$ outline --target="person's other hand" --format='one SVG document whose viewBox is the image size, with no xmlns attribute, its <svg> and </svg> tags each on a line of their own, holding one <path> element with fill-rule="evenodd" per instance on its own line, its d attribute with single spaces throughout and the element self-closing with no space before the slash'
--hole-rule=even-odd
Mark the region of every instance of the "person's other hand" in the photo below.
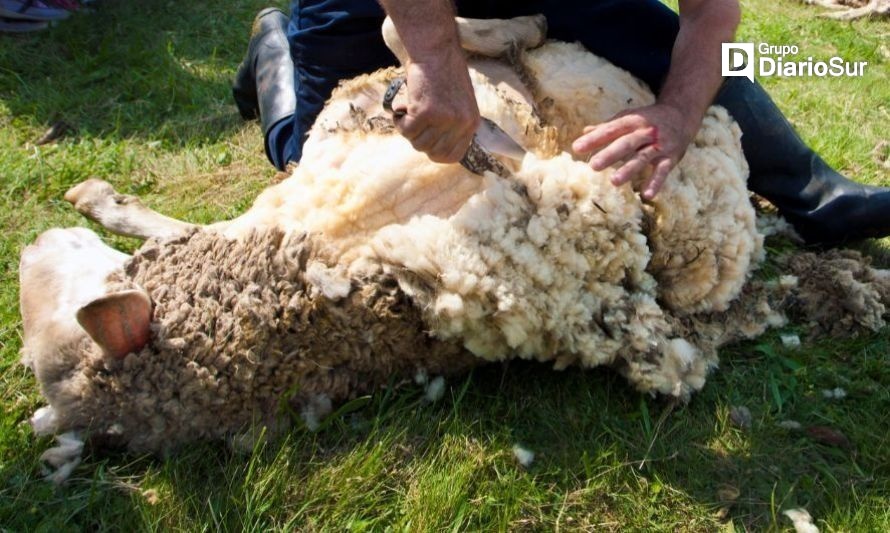
<svg viewBox="0 0 890 533">
<path fill-rule="evenodd" d="M 426 153 L 432 161 L 443 163 L 454 163 L 460 161 L 469 147 L 481 119 L 463 53 L 458 50 L 454 52 L 442 52 L 422 61 L 412 61 L 406 65 L 407 104 L 394 103 L 394 110 L 405 114 L 395 120 L 396 126 L 418 151 Z"/>
<path fill-rule="evenodd" d="M 611 177 L 612 183 L 617 186 L 630 181 L 651 165 L 654 171 L 642 188 L 642 198 L 651 200 L 657 195 L 670 172 L 682 158 L 696 131 L 687 126 L 688 119 L 675 107 L 663 103 L 649 106 L 620 113 L 608 121 L 598 125 L 585 127 L 583 135 L 573 142 L 572 149 L 579 154 L 594 153 L 589 161 L 590 166 L 598 172 L 621 161 L 625 162 Z"/>
</svg>

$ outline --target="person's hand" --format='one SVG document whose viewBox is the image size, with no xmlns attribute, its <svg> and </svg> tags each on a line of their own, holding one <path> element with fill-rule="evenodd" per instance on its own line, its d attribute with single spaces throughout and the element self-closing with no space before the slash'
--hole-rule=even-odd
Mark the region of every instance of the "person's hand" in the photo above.
<svg viewBox="0 0 890 533">
<path fill-rule="evenodd" d="M 654 171 L 642 188 L 642 198 L 651 200 L 657 195 L 669 173 L 682 158 L 697 129 L 689 126 L 688 120 L 677 108 L 666 104 L 656 104 L 620 113 L 608 121 L 598 125 L 586 127 L 582 136 L 573 142 L 572 149 L 579 154 L 594 153 L 589 161 L 590 166 L 598 172 L 621 161 L 625 162 L 611 177 L 612 183 L 617 186 L 630 181 L 651 165 Z"/>
<path fill-rule="evenodd" d="M 411 61 L 406 66 L 407 102 L 400 103 L 396 101 L 393 106 L 397 114 L 405 113 L 395 120 L 398 130 L 410 141 L 414 148 L 427 154 L 431 160 L 441 163 L 454 163 L 460 161 L 469 147 L 481 119 L 463 53 L 458 50 L 453 52 L 443 51 L 423 61 Z"/>
</svg>

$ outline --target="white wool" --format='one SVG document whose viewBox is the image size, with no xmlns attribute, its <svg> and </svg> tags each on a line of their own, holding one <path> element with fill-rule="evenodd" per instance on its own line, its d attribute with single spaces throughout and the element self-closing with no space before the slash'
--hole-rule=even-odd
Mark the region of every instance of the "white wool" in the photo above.
<svg viewBox="0 0 890 533">
<path fill-rule="evenodd" d="M 256 432 L 252 431 L 248 431 L 233 435 L 227 438 L 226 441 L 230 450 L 236 454 L 242 456 L 251 454 L 256 447 L 258 440 L 258 436 Z"/>
<path fill-rule="evenodd" d="M 54 409 L 50 406 L 38 408 L 32 416 L 29 421 L 34 433 L 38 436 L 48 436 L 56 433 L 57 429 L 57 419 Z"/>
<path fill-rule="evenodd" d="M 464 305 L 463 301 L 459 295 L 453 293 L 444 292 L 440 293 L 435 302 L 434 312 L 438 315 L 449 316 L 453 317 L 462 315 L 464 311 Z"/>
<path fill-rule="evenodd" d="M 890 280 L 890 269 L 881 269 L 873 268 L 872 273 L 875 279 L 882 280 Z"/>
<path fill-rule="evenodd" d="M 819 529 L 813 522 L 812 516 L 810 514 L 806 509 L 800 508 L 784 510 L 782 514 L 791 520 L 796 533 L 819 533 Z"/>
<path fill-rule="evenodd" d="M 533 462 L 535 458 L 535 453 L 532 451 L 525 448 L 518 444 L 515 444 L 512 449 L 513 455 L 522 467 L 528 468 Z"/>
<path fill-rule="evenodd" d="M 779 286 L 785 289 L 789 289 L 794 288 L 798 286 L 799 281 L 797 277 L 793 275 L 782 275 L 779 279 Z"/>
<path fill-rule="evenodd" d="M 788 430 L 800 430 L 802 427 L 801 423 L 793 420 L 784 420 L 777 423 L 778 427 Z"/>
<path fill-rule="evenodd" d="M 774 328 L 778 328 L 784 326 L 788 324 L 788 318 L 783 313 L 776 311 L 771 311 L 766 314 L 766 323 L 768 327 Z"/>
<path fill-rule="evenodd" d="M 842 399 L 847 396 L 847 392 L 842 388 L 838 387 L 833 389 L 824 389 L 821 391 L 824 398 L 829 399 Z"/>
<path fill-rule="evenodd" d="M 757 214 L 756 220 L 757 230 L 765 237 L 774 236 L 774 235 L 787 237 L 793 241 L 798 242 L 803 242 L 803 240 L 786 219 L 774 212 L 762 212 Z"/>
<path fill-rule="evenodd" d="M 226 235 L 235 238 L 244 237 L 259 228 L 275 227 L 295 231 L 310 231 L 324 235 L 332 242 L 331 255 L 336 258 L 344 254 L 349 261 L 361 252 L 347 254 L 350 250 L 359 249 L 371 233 L 394 221 L 405 221 L 420 214 L 447 215 L 458 209 L 468 197 L 478 191 L 481 180 L 458 165 L 443 165 L 432 162 L 423 154 L 415 151 L 407 140 L 397 135 L 381 135 L 352 132 L 314 142 L 307 142 L 301 163 L 292 177 L 264 191 L 245 215 L 219 227 Z"/>
<path fill-rule="evenodd" d="M 464 206 L 449 218 L 427 215 L 382 228 L 370 242 L 370 247 L 385 263 L 412 274 L 403 281 L 417 298 L 430 297 L 429 305 L 423 305 L 435 333 L 444 338 L 460 338 L 474 354 L 493 361 L 513 354 L 550 359 L 557 353 L 576 353 L 589 366 L 611 362 L 625 346 L 623 341 L 611 338 L 594 320 L 599 314 L 608 326 L 627 331 L 637 349 L 647 350 L 664 340 L 659 335 L 661 312 L 654 300 L 654 282 L 645 271 L 649 255 L 639 228 L 642 215 L 639 203 L 627 187 L 615 188 L 604 177 L 566 155 L 543 161 L 529 154 L 515 175 L 516 184 L 490 174 L 484 178 L 485 188 L 467 200 Z M 677 383 L 673 382 L 666 392 L 672 391 Z M 533 239 L 545 245 L 533 246 Z"/>
<path fill-rule="evenodd" d="M 327 298 L 335 301 L 347 296 L 351 289 L 351 282 L 345 271 L 345 268 L 339 265 L 334 268 L 329 268 L 321 262 L 313 261 L 308 264 L 306 270 L 306 280 L 316 288 Z"/>
<path fill-rule="evenodd" d="M 255 424 L 243 431 L 227 436 L 226 441 L 229 448 L 233 453 L 240 455 L 249 455 L 259 448 L 269 440 L 270 436 L 279 432 L 286 428 L 290 427 L 289 421 L 283 417 L 276 420 L 275 424 Z"/>
<path fill-rule="evenodd" d="M 680 396 L 682 391 L 676 390 L 677 384 L 684 382 L 690 387 L 696 390 L 703 386 L 708 372 L 710 369 L 708 364 L 699 357 L 699 351 L 694 346 L 684 339 L 676 338 L 670 341 L 667 360 L 674 366 L 674 372 L 677 376 L 675 386 L 675 395 Z"/>
<path fill-rule="evenodd" d="M 457 165 L 438 165 L 412 149 L 407 141 L 396 135 L 357 131 L 338 131 L 334 134 L 319 130 L 307 143 L 301 164 L 293 177 L 264 192 L 245 216 L 233 222 L 224 230 L 233 237 L 268 224 L 322 233 L 331 239 L 331 258 L 366 266 L 368 238 L 394 224 L 415 226 L 415 234 L 446 230 L 437 242 L 448 246 L 447 230 L 475 231 L 503 242 L 503 249 L 487 251 L 520 264 L 539 266 L 525 269 L 544 288 L 554 283 L 555 269 L 540 258 L 542 248 L 569 265 L 600 268 L 570 248 L 547 250 L 548 238 L 565 225 L 554 212 L 516 213 L 502 208 L 515 201 L 508 189 L 491 187 L 490 177 L 481 179 Z M 710 109 L 694 142 L 651 207 L 646 207 L 650 241 L 640 234 L 641 248 L 652 248 L 652 257 L 643 257 L 660 284 L 658 296 L 677 312 L 723 311 L 740 291 L 752 266 L 763 258 L 762 237 L 756 232 L 754 212 L 744 183 L 748 172 L 740 147 L 740 131 L 722 107 Z M 564 150 L 586 125 L 601 123 L 619 112 L 654 102 L 654 96 L 642 82 L 606 61 L 583 51 L 580 45 L 552 42 L 524 54 L 523 61 L 533 79 L 537 109 L 552 127 L 539 125 L 533 107 L 519 102 L 523 97 L 473 69 L 471 76 L 482 114 L 493 119 L 521 144 L 549 157 L 557 153 L 552 136 L 559 135 L 559 146 Z M 455 262 L 467 259 L 465 252 L 437 262 L 419 252 L 412 262 L 422 271 L 438 273 L 449 287 L 469 275 L 465 286 L 449 291 L 459 296 L 475 283 L 473 271 Z M 553 208 L 582 200 L 564 180 L 549 179 L 539 191 Z M 393 243 L 391 238 L 374 243 L 374 252 L 381 258 L 414 253 L 411 242 Z M 369 89 L 341 89 L 342 97 L 363 98 L 386 88 L 387 77 L 373 75 L 364 79 Z M 444 313 L 480 312 L 476 305 L 461 308 L 453 294 L 436 303 Z M 522 326 L 508 326 L 513 342 L 523 344 Z M 333 128 L 344 118 L 334 110 L 322 122 Z M 511 167 L 520 177 L 530 169 L 528 161 Z M 597 184 L 608 184 L 609 169 L 595 178 Z M 623 202 L 639 212 L 640 200 L 627 198 Z M 504 227 L 523 216 L 523 227 Z M 642 218 L 637 213 L 627 219 L 635 224 Z M 608 260 L 608 248 L 597 251 Z M 472 338 L 470 345 L 489 344 Z M 498 257 L 488 257 L 486 263 L 497 263 Z M 489 212 L 495 204 L 501 213 Z M 459 210 L 472 216 L 455 216 Z M 603 207 L 595 194 L 591 199 Z"/>
<path fill-rule="evenodd" d="M 780 335 L 780 339 L 783 345 L 788 348 L 797 348 L 801 346 L 801 341 L 799 336 L 795 334 L 784 334 Z"/>
<path fill-rule="evenodd" d="M 692 146 L 668 178 L 662 190 L 652 203 L 655 212 L 653 227 L 649 234 L 653 255 L 651 269 L 662 286 L 661 297 L 673 310 L 682 313 L 724 311 L 739 294 L 755 264 L 764 258 L 763 237 L 757 233 L 754 211 L 749 201 L 745 182 L 748 172 L 747 164 L 741 154 L 741 132 L 723 108 L 711 107 Z"/>
<path fill-rule="evenodd" d="M 445 379 L 441 376 L 437 376 L 426 385 L 424 396 L 426 400 L 432 403 L 437 402 L 443 398 L 445 393 Z"/>
</svg>

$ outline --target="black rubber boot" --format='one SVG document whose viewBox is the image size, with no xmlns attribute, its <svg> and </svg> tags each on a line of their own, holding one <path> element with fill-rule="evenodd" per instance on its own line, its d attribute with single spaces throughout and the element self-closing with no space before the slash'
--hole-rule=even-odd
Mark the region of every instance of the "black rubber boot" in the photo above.
<svg viewBox="0 0 890 533">
<path fill-rule="evenodd" d="M 288 19 L 279 9 L 267 8 L 258 13 L 254 21 L 247 53 L 236 74 L 232 89 L 235 101 L 241 115 L 246 121 L 259 117 L 264 135 L 278 122 L 294 115 L 296 107 L 296 99 L 294 79 L 294 66 L 286 33 Z"/>
<path fill-rule="evenodd" d="M 749 189 L 769 200 L 809 245 L 833 245 L 864 238 L 890 236 L 890 188 L 868 186 L 851 181 L 833 169 L 805 144 L 762 87 L 744 78 L 728 78 L 714 102 L 726 107 L 741 127 L 743 149 L 750 167 Z"/>
</svg>

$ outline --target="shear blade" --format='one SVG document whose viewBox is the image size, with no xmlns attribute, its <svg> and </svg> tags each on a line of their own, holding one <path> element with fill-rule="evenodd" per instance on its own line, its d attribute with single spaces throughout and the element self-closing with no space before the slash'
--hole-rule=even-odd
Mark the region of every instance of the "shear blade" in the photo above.
<svg viewBox="0 0 890 533">
<path fill-rule="evenodd" d="M 526 150 L 520 145 L 492 120 L 482 117 L 479 127 L 476 132 L 476 141 L 480 147 L 492 154 L 497 156 L 501 156 L 518 161 L 522 161 L 526 154 Z"/>
</svg>

